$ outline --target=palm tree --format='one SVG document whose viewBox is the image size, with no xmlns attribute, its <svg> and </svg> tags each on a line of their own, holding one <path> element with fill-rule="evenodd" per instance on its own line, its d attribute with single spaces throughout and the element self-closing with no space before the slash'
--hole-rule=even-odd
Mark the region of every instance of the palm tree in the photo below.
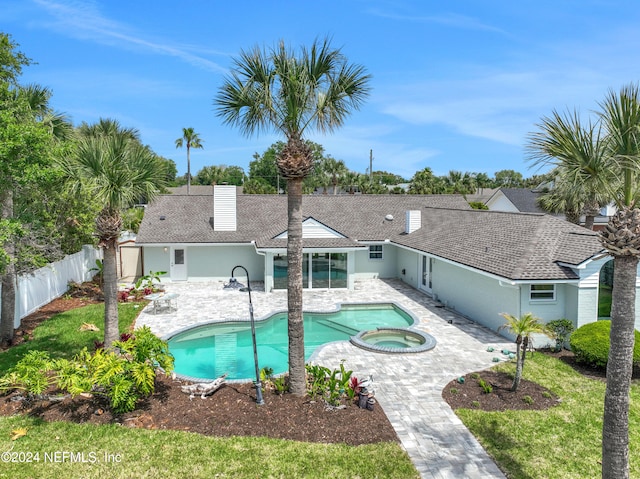
<svg viewBox="0 0 640 479">
<path fill-rule="evenodd" d="M 362 66 L 349 64 L 339 49 L 332 49 L 328 40 L 313 42 L 310 48 L 303 47 L 298 55 L 282 42 L 267 51 L 258 47 L 241 53 L 235 61 L 230 75 L 225 80 L 214 102 L 217 106 L 217 113 L 225 123 L 238 127 L 247 137 L 265 131 L 275 131 L 286 136 L 286 145 L 277 157 L 277 165 L 281 176 L 287 180 L 288 235 L 287 246 L 288 268 L 288 321 L 290 389 L 293 394 L 301 396 L 305 394 L 304 335 L 302 316 L 302 193 L 303 180 L 314 167 L 314 154 L 302 137 L 305 131 L 313 129 L 326 134 L 343 125 L 348 115 L 360 106 L 368 94 L 370 77 Z"/>
<path fill-rule="evenodd" d="M 322 169 L 324 174 L 329 178 L 329 182 L 333 188 L 333 195 L 337 195 L 337 190 L 342 178 L 348 171 L 348 170 L 343 160 L 338 160 L 328 155 L 321 164 Z"/>
<path fill-rule="evenodd" d="M 564 213 L 566 221 L 579 225 L 582 212 L 584 209 L 584 202 L 578 193 L 580 188 L 575 188 L 565 180 L 564 175 L 558 175 L 551 190 L 543 193 L 538 197 L 537 202 L 540 207 L 545 211 L 552 214 Z"/>
<path fill-rule="evenodd" d="M 640 93 L 637 83 L 621 87 L 619 94 L 611 90 L 600 105 L 602 110 L 600 114 L 606 130 L 608 142 L 608 156 L 611 170 L 618 175 L 619 181 L 611 184 L 618 189 L 613 191 L 618 210 L 600 236 L 603 246 L 614 257 L 614 268 L 611 317 L 610 346 L 607 367 L 607 381 L 605 394 L 602 449 L 602 477 L 608 479 L 625 479 L 629 477 L 629 396 L 633 364 L 636 282 L 640 252 L 640 210 L 637 206 L 640 168 Z"/>
<path fill-rule="evenodd" d="M 199 149 L 203 149 L 202 141 L 192 127 L 183 128 L 183 136 L 175 140 L 176 148 L 181 148 L 186 145 L 187 153 L 187 193 L 189 196 L 190 192 L 191 177 L 190 168 L 190 149 L 193 148 Z"/>
<path fill-rule="evenodd" d="M 507 322 L 498 329 L 507 329 L 516 336 L 515 342 L 516 344 L 516 371 L 511 389 L 513 392 L 517 391 L 522 375 L 525 359 L 527 349 L 531 340 L 531 336 L 535 333 L 546 333 L 546 329 L 544 325 L 540 323 L 540 319 L 536 317 L 531 313 L 527 313 L 519 318 L 507 313 L 501 313 Z"/>
<path fill-rule="evenodd" d="M 155 198 L 167 180 L 164 164 L 149 148 L 132 138 L 132 130 L 122 129 L 116 121 L 109 120 L 101 125 L 89 127 L 82 130 L 74 156 L 62 163 L 72 188 L 86 188 L 104 206 L 96 219 L 95 229 L 99 240 L 98 244 L 103 250 L 103 285 L 105 301 L 105 346 L 110 347 L 113 341 L 119 338 L 117 296 L 116 250 L 118 239 L 122 229 L 122 212 L 131 206 L 143 196 L 149 201 Z"/>
<path fill-rule="evenodd" d="M 528 145 L 529 159 L 533 161 L 533 165 L 545 165 L 552 164 L 556 166 L 556 180 L 555 191 L 550 198 L 564 198 L 566 206 L 571 210 L 580 204 L 585 215 L 585 227 L 593 230 L 593 223 L 602 205 L 611 201 L 606 194 L 612 182 L 612 178 L 608 160 L 606 156 L 605 143 L 598 124 L 589 123 L 584 127 L 576 110 L 562 115 L 554 111 L 550 118 L 545 117 L 539 126 L 540 130 L 530 135 Z"/>
</svg>

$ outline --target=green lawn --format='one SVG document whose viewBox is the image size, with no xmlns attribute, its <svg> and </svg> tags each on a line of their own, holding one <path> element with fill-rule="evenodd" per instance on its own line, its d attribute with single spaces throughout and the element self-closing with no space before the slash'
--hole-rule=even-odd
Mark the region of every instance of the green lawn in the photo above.
<svg viewBox="0 0 640 479">
<path fill-rule="evenodd" d="M 528 356 L 525 364 L 524 377 L 548 388 L 560 397 L 562 401 L 557 407 L 542 411 L 511 411 L 496 413 L 473 410 L 457 410 L 457 414 L 508 475 L 509 479 L 578 478 L 583 479 L 601 477 L 601 436 L 605 382 L 587 379 L 560 361 L 537 352 L 532 359 Z M 636 380 L 632 386 L 630 418 L 630 453 L 631 477 L 640 477 L 640 383 Z M 514 364 L 504 364 L 496 367 L 514 369 Z"/>
<path fill-rule="evenodd" d="M 58 314 L 41 324 L 34 330 L 33 337 L 29 341 L 12 348 L 0 354 L 0 374 L 15 365 L 20 358 L 29 350 L 41 350 L 48 351 L 52 358 L 71 358 L 84 347 L 93 350 L 95 341 L 102 341 L 104 337 L 104 304 L 95 304 Z M 127 331 L 131 327 L 144 305 L 135 303 L 119 303 L 119 327 L 121 332 Z M 96 325 L 100 331 L 79 331 L 82 323 L 91 323 Z"/>
<path fill-rule="evenodd" d="M 329 478 L 417 478 L 418 474 L 406 453 L 397 444 L 387 443 L 354 447 L 337 444 L 317 444 L 262 438 L 214 438 L 186 432 L 137 430 L 115 425 L 102 426 L 65 423 L 47 423 L 29 416 L 0 417 L 0 478 L 105 478 L 169 478 L 178 477 L 201 478 Z M 70 357 L 85 346 L 92 348 L 94 340 L 102 340 L 104 305 L 94 305 L 60 314 L 38 327 L 31 341 L 0 354 L 0 371 L 5 371 L 16 363 L 28 350 L 40 349 L 49 351 L 52 357 Z M 133 322 L 139 311 L 133 304 L 119 304 L 120 330 L 125 331 Z M 93 323 L 100 328 L 101 332 L 79 332 L 83 322 Z M 11 440 L 11 431 L 24 427 L 28 433 L 15 441 Z M 344 424 L 356 434 L 360 433 L 357 424 Z"/>
</svg>

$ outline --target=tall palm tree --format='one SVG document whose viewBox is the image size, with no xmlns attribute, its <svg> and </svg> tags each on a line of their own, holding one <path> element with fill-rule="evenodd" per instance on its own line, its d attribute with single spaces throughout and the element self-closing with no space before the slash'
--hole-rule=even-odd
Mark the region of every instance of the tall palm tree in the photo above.
<svg viewBox="0 0 640 479">
<path fill-rule="evenodd" d="M 190 148 L 203 149 L 202 141 L 200 138 L 198 133 L 195 133 L 194 128 L 189 127 L 187 128 L 183 128 L 183 136 L 175 140 L 176 148 L 181 148 L 186 145 L 187 153 L 187 193 L 189 196 L 190 192 L 191 177 L 190 168 Z"/>
<path fill-rule="evenodd" d="M 614 258 L 614 270 L 611 315 L 610 347 L 607 366 L 607 382 L 605 394 L 602 451 L 602 477 L 608 479 L 625 479 L 629 477 L 629 396 L 633 364 L 636 282 L 640 252 L 640 210 L 637 206 L 640 168 L 640 92 L 637 84 L 631 84 L 621 88 L 619 92 L 610 91 L 601 105 L 601 115 L 608 138 L 608 155 L 611 170 L 618 174 L 619 182 L 612 184 L 618 210 L 600 236 L 601 243 Z"/>
<path fill-rule="evenodd" d="M 511 390 L 516 391 L 521 380 L 527 349 L 534 333 L 546 333 L 545 325 L 541 323 L 539 318 L 535 317 L 532 313 L 526 313 L 519 318 L 507 313 L 501 313 L 507 322 L 498 329 L 507 329 L 516 336 L 515 340 L 516 346 L 516 371 L 512 385 Z"/>
<path fill-rule="evenodd" d="M 593 229 L 594 218 L 599 212 L 601 206 L 610 201 L 607 192 L 613 180 L 606 155 L 605 142 L 599 125 L 589 122 L 585 125 L 581 122 L 579 112 L 575 111 L 562 115 L 554 111 L 551 116 L 543 118 L 538 131 L 530 135 L 527 147 L 529 158 L 534 166 L 552 164 L 556 166 L 556 180 L 553 193 L 548 199 L 563 199 L 570 212 L 579 204 L 585 216 L 585 228 Z"/>
<path fill-rule="evenodd" d="M 131 137 L 132 130 L 120 128 L 118 123 L 112 121 L 111 125 L 93 126 L 82 132 L 74 155 L 62 164 L 73 188 L 85 187 L 104 206 L 96 219 L 95 229 L 99 240 L 99 245 L 103 250 L 103 283 L 105 302 L 105 346 L 110 347 L 113 341 L 119 339 L 117 297 L 116 248 L 122 228 L 122 212 L 144 196 L 149 201 L 155 198 L 166 181 L 165 164 L 150 149 Z"/>
<path fill-rule="evenodd" d="M 287 180 L 288 235 L 287 246 L 288 268 L 288 322 L 290 390 L 295 395 L 304 395 L 306 390 L 304 359 L 304 334 L 302 318 L 302 192 L 303 180 L 314 167 L 313 153 L 303 138 L 305 131 L 314 129 L 322 133 L 331 132 L 343 125 L 348 115 L 360 106 L 368 94 L 370 77 L 362 66 L 349 64 L 339 49 L 332 49 L 328 40 L 313 42 L 310 48 L 303 47 L 298 55 L 282 42 L 268 50 L 256 47 L 249 51 L 243 51 L 234 63 L 230 76 L 226 77 L 215 100 L 218 115 L 228 124 L 239 127 L 245 135 L 250 136 L 265 131 L 275 131 L 285 136 L 286 144 L 276 159 L 280 176 Z"/>
</svg>

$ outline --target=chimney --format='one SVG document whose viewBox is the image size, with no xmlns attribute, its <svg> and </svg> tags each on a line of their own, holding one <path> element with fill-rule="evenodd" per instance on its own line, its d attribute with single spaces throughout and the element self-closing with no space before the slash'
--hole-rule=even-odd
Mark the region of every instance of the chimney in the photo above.
<svg viewBox="0 0 640 479">
<path fill-rule="evenodd" d="M 232 185 L 214 185 L 214 193 L 213 197 L 214 205 L 214 214 L 213 221 L 214 231 L 236 231 L 237 224 L 236 219 L 237 215 L 236 210 L 236 186 Z"/>
<path fill-rule="evenodd" d="M 409 234 L 421 228 L 421 210 L 406 210 L 406 216 L 405 233 Z"/>
</svg>

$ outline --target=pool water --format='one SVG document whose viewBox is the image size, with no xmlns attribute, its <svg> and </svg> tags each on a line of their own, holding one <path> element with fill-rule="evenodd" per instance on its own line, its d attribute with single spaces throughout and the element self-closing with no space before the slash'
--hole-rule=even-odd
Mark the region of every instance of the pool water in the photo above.
<svg viewBox="0 0 640 479">
<path fill-rule="evenodd" d="M 169 340 L 169 348 L 175 359 L 175 372 L 180 375 L 201 379 L 214 379 L 226 373 L 228 379 L 255 379 L 255 372 L 250 323 L 247 321 L 218 323 L 196 327 L 176 335 Z M 331 313 L 304 313 L 305 349 L 305 360 L 308 360 L 316 348 L 328 342 L 346 340 L 361 331 L 384 327 L 395 328 L 406 328 L 414 323 L 410 315 L 393 304 L 378 304 L 374 305 L 343 305 L 339 311 Z M 276 375 L 288 371 L 288 348 L 287 313 L 278 313 L 267 319 L 255 322 L 259 367 L 271 367 Z"/>
</svg>

